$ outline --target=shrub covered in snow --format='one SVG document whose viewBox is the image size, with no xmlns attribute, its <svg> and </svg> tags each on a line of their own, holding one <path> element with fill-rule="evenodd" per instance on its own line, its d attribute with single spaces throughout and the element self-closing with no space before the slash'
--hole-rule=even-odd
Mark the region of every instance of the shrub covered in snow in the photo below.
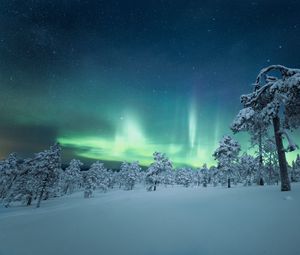
<svg viewBox="0 0 300 255">
<path fill-rule="evenodd" d="M 172 163 L 167 157 L 164 153 L 156 152 L 155 151 L 153 155 L 154 159 L 154 161 L 148 168 L 145 180 L 148 187 L 147 188 L 148 191 L 155 191 L 157 187 L 157 186 L 161 181 L 161 177 L 162 179 L 161 173 L 165 172 L 166 171 L 171 171 L 173 168 Z"/>
</svg>

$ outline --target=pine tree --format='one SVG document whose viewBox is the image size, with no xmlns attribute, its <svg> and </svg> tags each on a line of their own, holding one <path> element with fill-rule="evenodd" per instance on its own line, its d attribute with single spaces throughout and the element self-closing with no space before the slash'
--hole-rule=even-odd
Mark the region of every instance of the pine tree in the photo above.
<svg viewBox="0 0 300 255">
<path fill-rule="evenodd" d="M 268 184 L 270 185 L 276 183 L 278 184 L 279 180 L 279 172 L 278 157 L 276 149 L 276 145 L 274 140 L 270 138 L 269 138 L 264 141 L 263 147 L 265 162 L 265 174 L 267 181 Z"/>
<path fill-rule="evenodd" d="M 291 175 L 291 180 L 296 182 L 300 181 L 300 156 L 298 153 L 295 161 L 294 161 L 292 166 L 293 170 L 293 175 L 292 177 Z M 293 177 L 293 180 L 292 178 Z"/>
<path fill-rule="evenodd" d="M 117 179 L 118 173 L 110 169 L 111 170 L 107 170 L 108 174 L 108 178 L 109 180 L 108 184 L 108 188 L 113 189 L 115 184 L 117 183 L 118 177 Z"/>
<path fill-rule="evenodd" d="M 207 167 L 207 166 L 205 163 L 200 170 L 201 176 L 201 182 L 203 186 L 203 187 L 207 187 L 207 186 L 209 182 L 209 173 Z"/>
<path fill-rule="evenodd" d="M 209 172 L 211 177 L 211 181 L 214 187 L 215 187 L 220 183 L 220 179 L 219 172 L 220 172 L 217 167 L 213 166 L 211 166 L 209 170 Z"/>
<path fill-rule="evenodd" d="M 263 116 L 263 114 L 257 113 L 251 108 L 245 108 L 240 111 L 238 115 L 234 121 L 231 127 L 234 133 L 240 132 L 241 131 L 245 131 L 249 133 L 251 137 L 251 142 L 252 146 L 258 146 L 258 150 L 259 166 L 257 174 L 257 183 L 260 185 L 264 185 L 263 172 L 262 174 L 263 168 L 263 145 L 264 141 L 267 137 L 268 129 L 268 121 Z"/>
<path fill-rule="evenodd" d="M 38 153 L 35 155 L 32 173 L 36 179 L 37 199 L 38 199 L 37 203 L 37 207 L 40 207 L 41 201 L 43 199 L 49 199 L 50 194 L 53 190 L 54 186 L 58 181 L 61 167 L 61 148 L 59 144 L 55 144 L 55 145 L 50 147 L 50 149 L 43 152 Z"/>
<path fill-rule="evenodd" d="M 75 190 L 79 188 L 82 182 L 81 167 L 83 164 L 80 160 L 74 159 L 73 158 L 70 162 L 69 166 L 66 168 L 62 177 L 63 187 L 63 193 L 66 194 L 70 194 L 74 192 Z"/>
<path fill-rule="evenodd" d="M 98 174 L 97 180 L 98 178 L 97 184 L 97 188 L 101 190 L 102 192 L 106 192 L 107 191 L 109 186 L 110 176 L 108 170 L 105 168 L 103 163 L 97 162 L 95 163 L 98 164 L 97 169 L 97 176 Z"/>
<path fill-rule="evenodd" d="M 181 168 L 176 171 L 176 184 L 181 185 L 183 185 L 184 187 L 188 187 L 193 183 L 194 177 L 193 179 L 193 174 L 192 169 L 186 168 Z"/>
<path fill-rule="evenodd" d="M 131 190 L 135 187 L 134 186 L 138 179 L 139 174 L 141 170 L 141 168 L 139 165 L 138 161 L 136 161 L 131 163 L 125 162 L 124 161 L 121 165 L 120 174 L 122 182 L 124 185 L 124 189 L 127 190 Z"/>
<path fill-rule="evenodd" d="M 225 179 L 226 177 L 228 189 L 229 188 L 231 187 L 231 180 L 236 174 L 236 164 L 240 150 L 240 145 L 234 140 L 229 136 L 224 136 L 219 143 L 219 147 L 216 150 L 213 155 L 214 157 L 218 162 L 218 168 L 223 172 L 224 176 Z"/>
<path fill-rule="evenodd" d="M 16 153 L 11 153 L 5 160 L 1 161 L 0 166 L 0 197 L 1 199 L 5 199 L 5 198 L 10 191 L 13 186 L 13 185 L 17 178 L 20 173 L 18 166 Z"/>
<path fill-rule="evenodd" d="M 170 185 L 174 185 L 175 183 L 175 171 L 172 169 L 166 169 L 168 170 L 164 171 L 160 174 L 161 176 L 161 183 L 165 185 L 166 186 Z"/>
<path fill-rule="evenodd" d="M 298 128 L 300 125 L 300 69 L 293 69 L 278 65 L 273 65 L 261 70 L 256 79 L 253 92 L 247 95 L 241 95 L 241 101 L 244 108 L 239 113 L 234 123 L 238 123 L 240 126 L 244 123 L 248 123 L 248 119 L 260 117 L 268 126 L 273 125 L 280 170 L 281 184 L 281 191 L 287 191 L 291 190 L 288 174 L 287 164 L 285 152 L 295 150 L 297 147 L 288 135 L 287 130 L 292 130 Z M 283 135 L 285 135 L 289 143 L 287 149 L 285 150 L 283 144 Z M 240 132 L 238 125 L 232 129 Z"/>
<path fill-rule="evenodd" d="M 26 159 L 21 163 L 19 165 L 19 173 L 16 179 L 15 180 L 13 185 L 7 194 L 4 201 L 5 206 L 7 207 L 9 206 L 11 202 L 20 201 L 28 206 L 30 206 L 33 200 L 37 195 L 36 193 L 37 189 L 37 180 L 33 174 L 32 170 L 32 164 L 33 160 L 31 159 Z"/>
<path fill-rule="evenodd" d="M 96 161 L 96 162 L 92 164 L 89 170 L 82 172 L 83 182 L 84 194 L 84 198 L 88 198 L 92 197 L 94 191 L 98 188 L 102 190 L 102 191 L 106 191 L 108 189 L 109 181 L 109 174 L 103 163 Z"/>
<path fill-rule="evenodd" d="M 252 156 L 245 153 L 245 154 L 242 155 L 239 160 L 239 167 L 241 179 L 245 186 L 250 186 L 254 183 L 257 178 L 256 175 L 257 177 L 260 168 L 258 159 Z"/>
<path fill-rule="evenodd" d="M 156 152 L 155 151 L 153 155 L 154 159 L 154 161 L 148 168 L 145 180 L 147 185 L 148 185 L 147 190 L 150 191 L 154 191 L 156 190 L 157 186 L 161 181 L 161 173 L 165 171 L 168 171 L 173 169 L 172 163 L 167 157 L 164 153 Z"/>
<path fill-rule="evenodd" d="M 89 169 L 89 170 L 82 172 L 83 182 L 84 194 L 84 198 L 88 198 L 92 197 L 93 191 L 97 188 L 98 176 L 97 171 L 96 173 L 95 169 Z"/>
<path fill-rule="evenodd" d="M 201 184 L 201 174 L 202 176 L 200 169 L 195 169 L 193 172 L 193 182 L 195 186 L 199 187 Z"/>
</svg>

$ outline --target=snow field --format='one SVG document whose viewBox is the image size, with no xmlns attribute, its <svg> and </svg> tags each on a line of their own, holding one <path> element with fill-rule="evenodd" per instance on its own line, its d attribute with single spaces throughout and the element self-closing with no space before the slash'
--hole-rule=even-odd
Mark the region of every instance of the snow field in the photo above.
<svg viewBox="0 0 300 255">
<path fill-rule="evenodd" d="M 243 254 L 268 255 L 300 255 L 299 239 L 300 235 L 300 185 L 294 183 L 292 192 L 280 192 L 278 186 L 250 187 L 236 187 L 229 189 L 219 187 L 198 188 L 170 187 L 166 188 L 159 186 L 157 192 L 148 192 L 139 187 L 132 191 L 115 190 L 107 193 L 96 193 L 92 199 L 84 199 L 82 193 L 78 193 L 68 196 L 44 202 L 40 209 L 19 207 L 0 208 L 0 255 L 7 255 L 99 255 L 172 255 L 212 255 L 223 254 L 238 255 Z"/>
</svg>

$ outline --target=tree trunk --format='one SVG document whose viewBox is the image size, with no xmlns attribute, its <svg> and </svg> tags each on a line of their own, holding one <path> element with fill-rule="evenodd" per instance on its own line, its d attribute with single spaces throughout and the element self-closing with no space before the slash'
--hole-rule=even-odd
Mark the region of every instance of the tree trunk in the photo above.
<svg viewBox="0 0 300 255">
<path fill-rule="evenodd" d="M 39 208 L 40 206 L 41 201 L 44 193 L 44 188 L 43 188 L 38 198 L 37 204 L 36 207 Z"/>
<path fill-rule="evenodd" d="M 281 191 L 290 191 L 291 189 L 290 183 L 288 175 L 287 164 L 284 148 L 282 139 L 282 135 L 280 131 L 280 121 L 279 117 L 275 117 L 274 119 L 273 117 L 273 123 L 275 138 L 278 156 L 279 165 L 280 169 L 281 187 Z"/>
<path fill-rule="evenodd" d="M 49 195 L 50 195 L 48 190 L 45 194 L 44 198 L 42 199 L 44 200 L 48 200 L 49 199 Z"/>
<path fill-rule="evenodd" d="M 46 187 L 46 182 L 45 180 L 41 191 L 38 198 L 37 205 L 36 207 L 39 208 L 40 206 L 41 201 L 43 197 Z"/>
<path fill-rule="evenodd" d="M 31 205 L 32 201 L 32 195 L 31 195 L 27 198 L 27 202 L 26 205 L 29 206 Z"/>
<path fill-rule="evenodd" d="M 157 180 L 156 182 L 155 180 L 154 185 L 153 191 L 156 191 Z"/>
<path fill-rule="evenodd" d="M 264 185 L 264 181 L 262 177 L 262 176 L 261 172 L 262 173 L 263 162 L 263 158 L 262 141 L 262 132 L 260 127 L 259 140 L 259 177 L 258 184 L 262 186 Z"/>
<path fill-rule="evenodd" d="M 64 188 L 64 192 L 63 190 L 64 194 L 68 194 L 67 193 L 69 189 L 69 184 L 67 184 Z"/>
<path fill-rule="evenodd" d="M 84 198 L 90 198 L 90 196 L 91 192 L 89 190 L 85 190 L 84 193 Z"/>
<path fill-rule="evenodd" d="M 229 177 L 228 180 L 228 188 L 231 188 L 231 181 Z"/>
</svg>

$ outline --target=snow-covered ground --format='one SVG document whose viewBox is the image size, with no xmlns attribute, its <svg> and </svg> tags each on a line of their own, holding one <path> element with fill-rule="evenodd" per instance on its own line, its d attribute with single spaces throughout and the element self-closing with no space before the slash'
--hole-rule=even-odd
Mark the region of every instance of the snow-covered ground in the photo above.
<svg viewBox="0 0 300 255">
<path fill-rule="evenodd" d="M 300 255 L 300 185 L 294 183 L 292 192 L 280 192 L 278 186 L 264 187 L 237 187 L 230 189 L 220 188 L 195 188 L 171 187 L 167 188 L 159 187 L 158 192 L 148 192 L 141 188 L 133 191 L 121 191 L 117 190 L 106 193 L 96 193 L 94 198 L 84 200 L 81 193 L 49 201 L 43 203 L 39 209 L 32 208 L 16 207 L 8 209 L 0 208 L 0 255 L 136 255 L 195 255 L 236 255 L 263 255 Z"/>
</svg>

